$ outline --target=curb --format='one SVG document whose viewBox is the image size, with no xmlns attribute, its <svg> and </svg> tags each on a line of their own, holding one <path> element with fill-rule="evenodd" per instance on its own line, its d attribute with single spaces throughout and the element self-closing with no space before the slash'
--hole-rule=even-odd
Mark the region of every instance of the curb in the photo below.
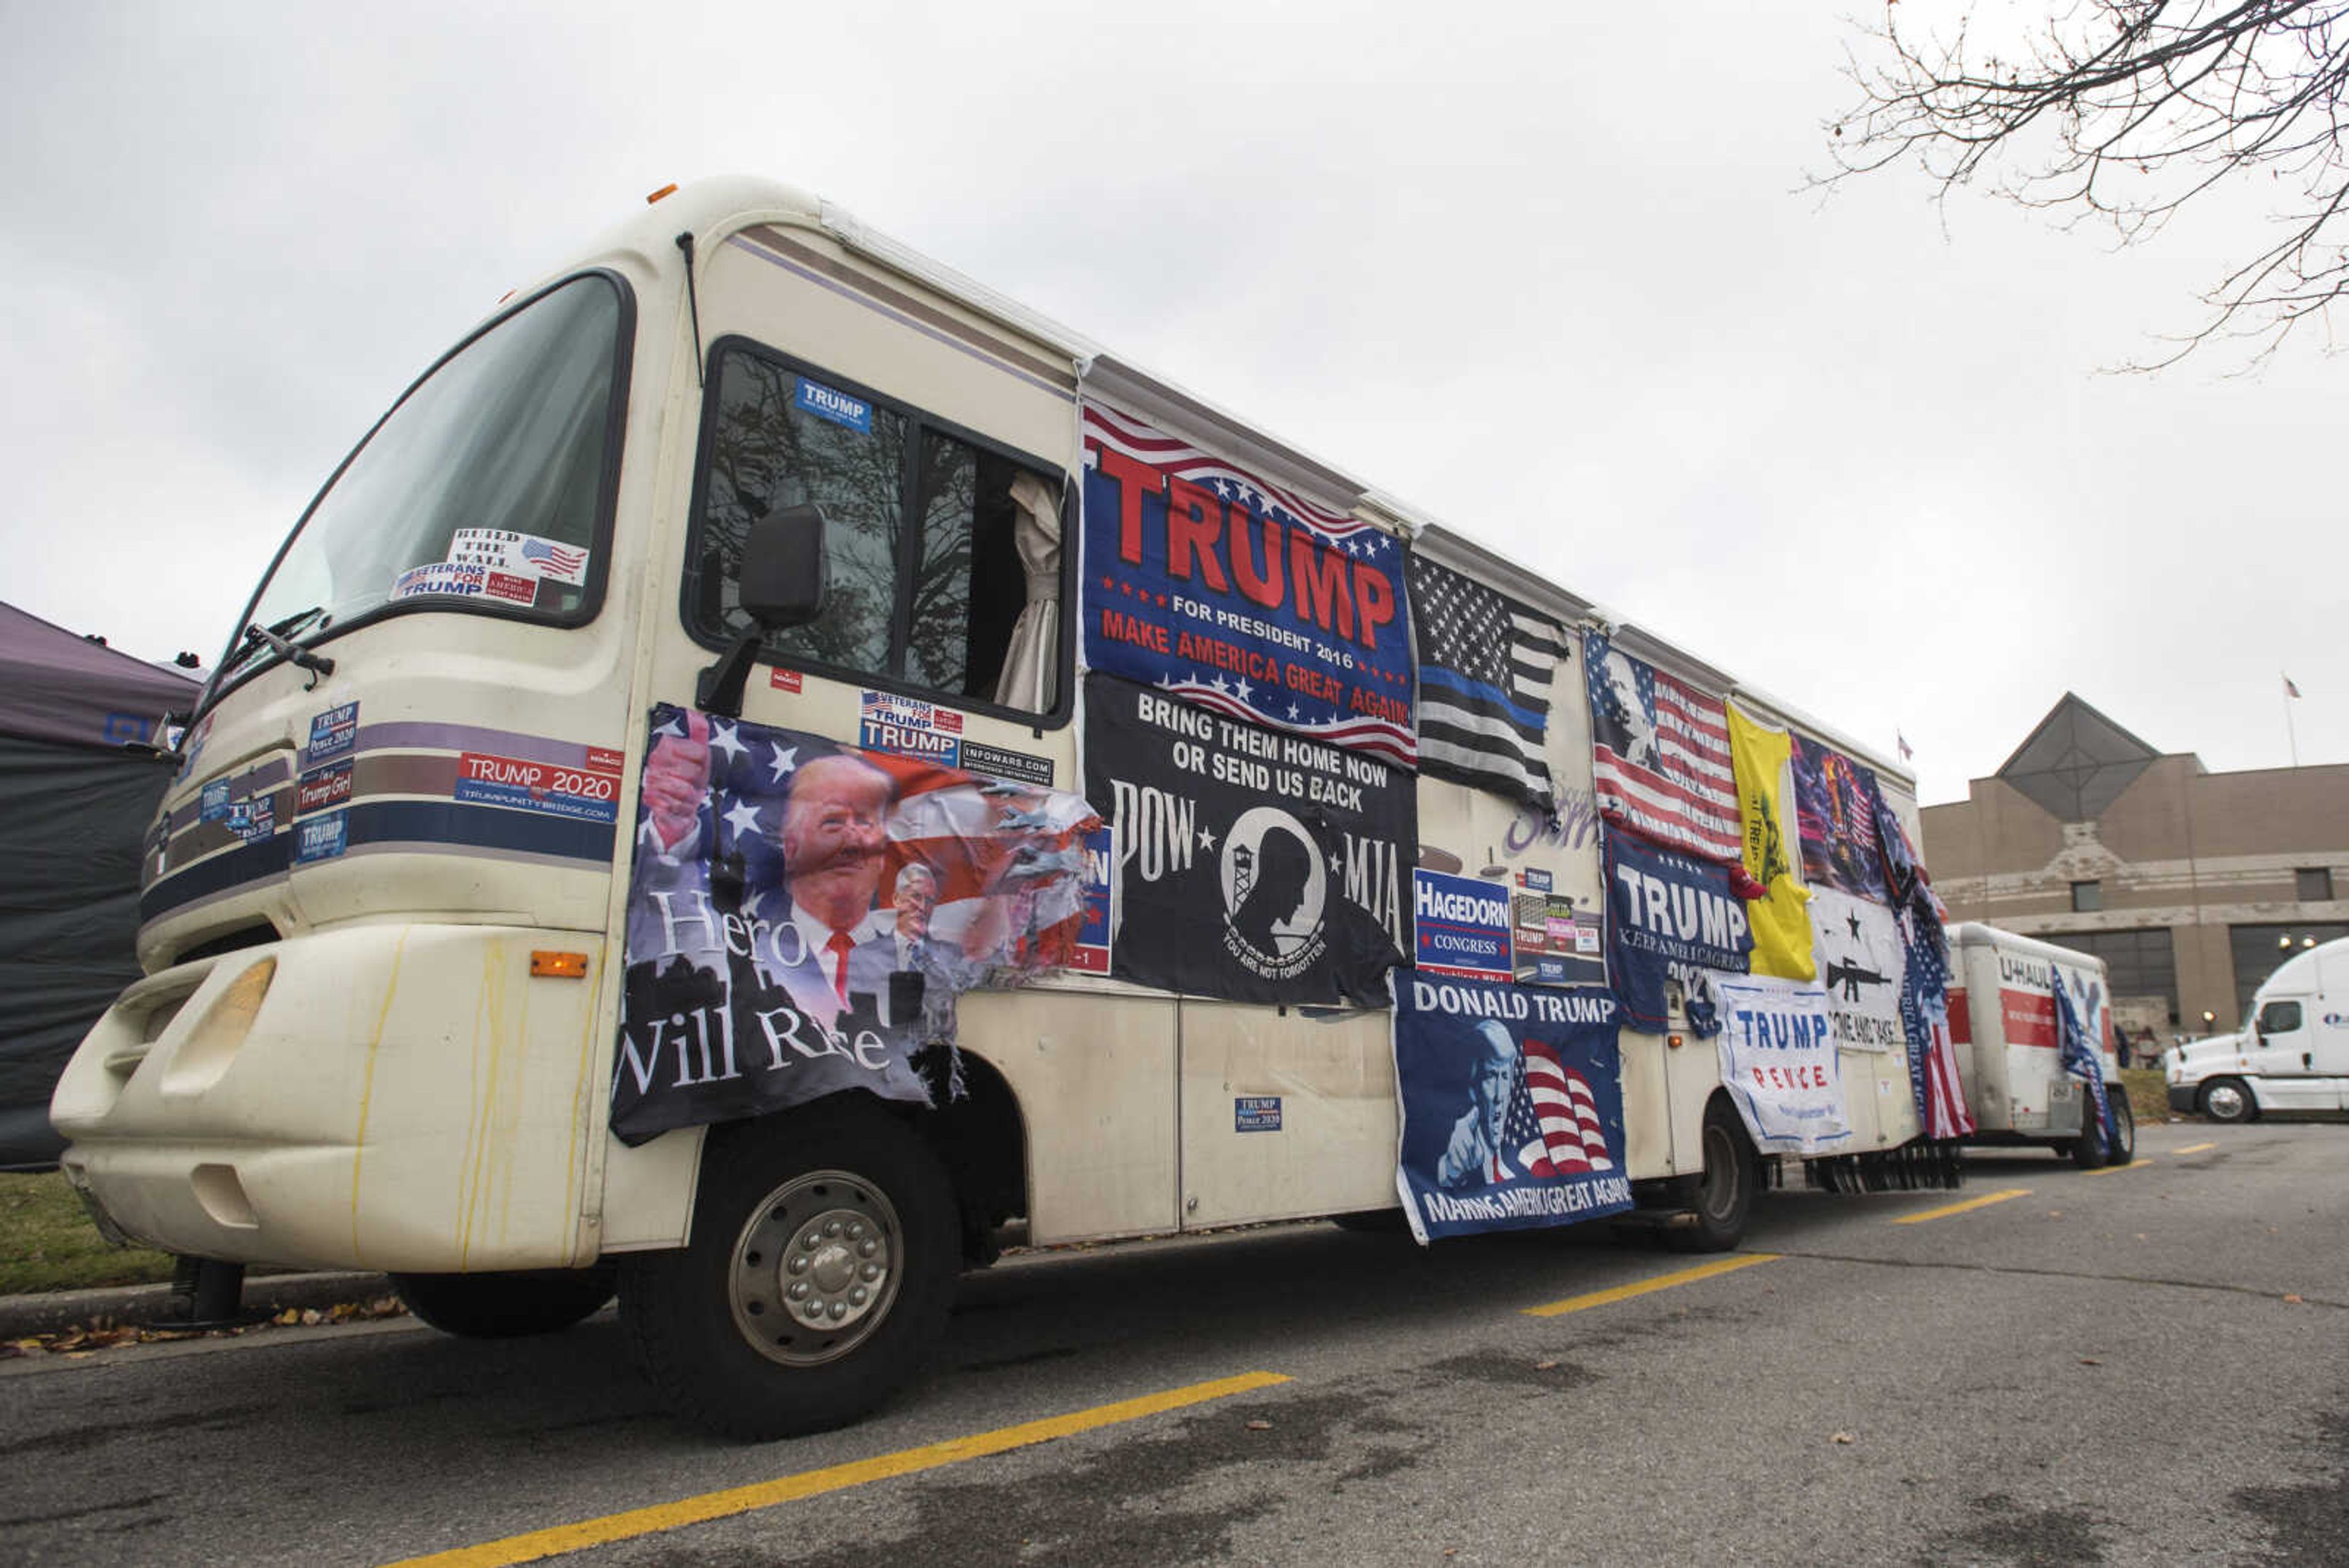
<svg viewBox="0 0 2349 1568">
<path fill-rule="evenodd" d="M 126 1324 L 171 1326 L 167 1320 L 184 1310 L 168 1282 L 0 1297 L 0 1341 L 56 1332 L 103 1316 Z M 342 1303 L 369 1299 L 391 1293 L 385 1275 L 353 1271 L 273 1275 L 247 1278 L 243 1293 L 243 1311 L 257 1315 L 288 1309 L 323 1309 Z"/>
</svg>

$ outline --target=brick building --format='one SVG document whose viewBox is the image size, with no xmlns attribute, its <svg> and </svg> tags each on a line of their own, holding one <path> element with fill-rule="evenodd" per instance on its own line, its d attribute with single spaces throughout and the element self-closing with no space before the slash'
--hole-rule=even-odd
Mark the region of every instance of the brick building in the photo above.
<svg viewBox="0 0 2349 1568">
<path fill-rule="evenodd" d="M 2068 692 L 1992 776 L 1971 781 L 1967 801 L 1922 808 L 1923 849 L 1936 886 L 1956 919 L 1979 920 L 2097 954 L 2107 961 L 2118 1022 L 2137 1040 L 2149 1029 L 2164 1040 L 2237 1026 L 2255 989 L 2289 952 L 2349 933 L 2349 764 L 2211 774 L 2193 753 L 2161 753 Z"/>
</svg>

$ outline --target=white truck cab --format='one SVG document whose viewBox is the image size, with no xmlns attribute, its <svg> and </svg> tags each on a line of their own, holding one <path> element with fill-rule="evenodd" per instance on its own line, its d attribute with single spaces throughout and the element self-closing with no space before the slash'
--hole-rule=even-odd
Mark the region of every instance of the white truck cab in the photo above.
<svg viewBox="0 0 2349 1568">
<path fill-rule="evenodd" d="M 2250 1021 L 2239 1034 L 2190 1043 L 2169 1053 L 2165 1063 L 2168 1101 L 2174 1111 L 2198 1111 L 2218 1121 L 2243 1121 L 2267 1111 L 2320 1111 L 2349 1109 L 2349 939 L 2341 939 L 2302 952 L 2279 967 L 2255 993 Z"/>
</svg>

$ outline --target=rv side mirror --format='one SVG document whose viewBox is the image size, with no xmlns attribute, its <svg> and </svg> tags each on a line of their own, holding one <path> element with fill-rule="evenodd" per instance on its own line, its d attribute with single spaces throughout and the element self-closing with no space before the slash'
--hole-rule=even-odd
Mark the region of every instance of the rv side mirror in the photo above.
<svg viewBox="0 0 2349 1568">
<path fill-rule="evenodd" d="M 821 613 L 828 584 L 824 543 L 825 520 L 820 506 L 805 504 L 771 510 L 751 525 L 745 538 L 738 580 L 739 604 L 755 628 L 738 636 L 724 656 L 701 672 L 697 683 L 696 704 L 706 712 L 738 719 L 747 678 L 762 638 L 812 621 Z"/>
<path fill-rule="evenodd" d="M 820 505 L 803 504 L 772 510 L 751 525 L 745 541 L 739 584 L 740 607 L 767 633 L 805 625 L 821 614 L 828 585 L 824 536 L 826 522 Z"/>
</svg>

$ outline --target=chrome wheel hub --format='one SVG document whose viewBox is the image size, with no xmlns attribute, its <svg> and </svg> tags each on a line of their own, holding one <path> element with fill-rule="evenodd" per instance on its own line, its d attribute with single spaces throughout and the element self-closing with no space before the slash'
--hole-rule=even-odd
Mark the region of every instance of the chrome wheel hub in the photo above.
<svg viewBox="0 0 2349 1568">
<path fill-rule="evenodd" d="M 731 1259 L 730 1296 L 733 1321 L 744 1338 L 768 1358 L 787 1365 L 812 1366 L 847 1355 L 880 1326 L 895 1300 L 902 1269 L 902 1234 L 894 1207 L 877 1188 L 848 1173 L 830 1169 L 802 1175 L 771 1193 L 742 1228 Z"/>
</svg>

